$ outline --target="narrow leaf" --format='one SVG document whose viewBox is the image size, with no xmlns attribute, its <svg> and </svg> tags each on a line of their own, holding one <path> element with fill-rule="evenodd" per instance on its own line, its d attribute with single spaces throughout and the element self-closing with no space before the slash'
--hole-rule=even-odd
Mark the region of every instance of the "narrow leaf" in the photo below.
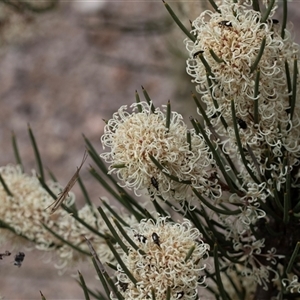
<svg viewBox="0 0 300 300">
<path fill-rule="evenodd" d="M 86 300 L 90 300 L 89 293 L 84 279 L 81 273 L 78 271 L 79 278 L 81 285 L 82 288 L 84 293 L 85 299 Z"/>
<path fill-rule="evenodd" d="M 17 142 L 16 136 L 15 135 L 13 131 L 12 134 L 12 144 L 15 158 L 18 165 L 20 165 L 22 172 L 24 172 L 24 167 L 22 163 L 21 157 L 19 153 Z"/>
<path fill-rule="evenodd" d="M 37 145 L 35 138 L 29 124 L 28 125 L 28 130 L 30 138 L 33 148 L 37 164 L 39 172 L 39 174 L 41 177 L 43 181 L 45 181 L 44 174 L 43 166 L 42 162 Z"/>
<path fill-rule="evenodd" d="M 297 257 L 300 247 L 300 242 L 297 242 L 296 246 L 293 252 L 287 267 L 286 272 L 287 274 L 291 273 L 292 269 L 294 265 L 295 260 Z"/>
<path fill-rule="evenodd" d="M 196 37 L 192 34 L 190 32 L 183 24 L 176 15 L 169 5 L 163 0 L 163 2 L 170 15 L 181 30 L 185 33 L 187 37 L 191 39 L 191 41 L 195 42 L 196 41 Z"/>
<path fill-rule="evenodd" d="M 256 69 L 264 52 L 265 47 L 266 43 L 266 38 L 265 36 L 262 40 L 261 46 L 255 61 L 254 62 L 251 66 L 250 68 L 250 72 L 253 73 Z"/>
<path fill-rule="evenodd" d="M 149 95 L 146 90 L 145 90 L 143 86 L 142 85 L 142 90 L 145 98 L 148 104 L 150 105 L 152 113 L 155 113 L 155 108 L 151 99 Z"/>
</svg>

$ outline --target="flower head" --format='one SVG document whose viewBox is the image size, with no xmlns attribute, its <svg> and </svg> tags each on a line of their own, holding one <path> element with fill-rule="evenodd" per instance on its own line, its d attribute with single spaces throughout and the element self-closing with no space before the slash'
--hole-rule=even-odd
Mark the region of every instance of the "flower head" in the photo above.
<svg viewBox="0 0 300 300">
<path fill-rule="evenodd" d="M 0 173 L 6 184 L 13 196 L 9 196 L 1 183 L 0 188 L 0 197 L 1 201 L 0 210 L 0 221 L 5 223 L 3 228 L 0 228 L 0 245 L 9 241 L 13 246 L 26 245 L 28 250 L 34 247 L 39 250 L 47 251 L 46 260 L 55 261 L 55 265 L 59 270 L 60 275 L 77 262 L 89 259 L 89 256 L 77 251 L 57 238 L 42 225 L 44 224 L 58 235 L 73 245 L 88 253 L 89 249 L 85 242 L 84 236 L 92 241 L 98 254 L 102 257 L 103 261 L 112 261 L 114 257 L 111 253 L 104 239 L 92 232 L 67 213 L 64 209 L 59 209 L 55 214 L 51 215 L 45 208 L 53 203 L 53 199 L 41 185 L 36 176 L 31 176 L 23 172 L 19 166 L 8 165 L 0 168 Z M 100 217 L 96 207 L 87 205 L 77 211 L 77 216 L 96 230 L 103 233 L 108 231 L 106 224 Z M 63 189 L 57 182 L 49 182 L 49 186 L 53 192 L 57 194 Z M 70 192 L 65 205 L 69 206 L 74 202 L 75 198 L 74 194 Z M 14 232 L 7 229 L 5 225 L 8 225 Z M 110 215 L 106 209 L 107 215 Z"/>
<path fill-rule="evenodd" d="M 110 172 L 116 172 L 119 179 L 123 182 L 122 186 L 130 188 L 134 188 L 134 192 L 146 188 L 150 190 L 152 194 L 161 194 L 165 200 L 171 198 L 177 200 L 181 200 L 186 199 L 190 185 L 199 185 L 208 186 L 207 180 L 212 172 L 211 165 L 213 161 L 206 145 L 201 137 L 195 134 L 194 130 L 190 130 L 191 138 L 191 143 L 187 142 L 188 129 L 183 121 L 182 116 L 175 112 L 172 112 L 170 118 L 170 124 L 167 128 L 167 117 L 165 112 L 157 108 L 152 113 L 151 104 L 144 102 L 136 104 L 132 104 L 132 113 L 126 112 L 127 106 L 122 106 L 105 127 L 104 134 L 101 139 L 104 146 L 110 147 L 112 151 L 101 154 L 101 157 L 110 163 Z M 164 172 L 156 166 L 151 157 L 151 156 L 163 166 Z M 169 178 L 175 176 L 175 180 Z"/>
<path fill-rule="evenodd" d="M 197 90 L 203 94 L 202 99 L 207 106 L 207 114 L 211 117 L 211 122 L 215 127 L 217 132 L 221 137 L 223 148 L 233 159 L 240 158 L 239 150 L 237 146 L 235 129 L 233 130 L 232 101 L 234 101 L 235 112 L 242 146 L 244 149 L 251 148 L 251 153 L 246 154 L 251 170 L 257 176 L 261 173 L 263 177 L 266 172 L 270 172 L 273 179 L 280 184 L 284 183 L 283 157 L 286 150 L 290 153 L 290 165 L 296 164 L 300 155 L 300 106 L 297 100 L 291 115 L 291 92 L 288 87 L 287 80 L 287 69 L 292 78 L 299 49 L 297 44 L 293 43 L 290 32 L 286 30 L 283 38 L 281 32 L 281 25 L 271 18 L 276 5 L 268 19 L 264 20 L 262 15 L 245 4 L 224 2 L 219 8 L 219 12 L 204 11 L 193 23 L 193 34 L 197 37 L 196 41 L 186 40 L 186 46 L 190 56 L 187 62 L 187 71 L 198 85 Z M 241 167 L 241 173 L 244 179 L 249 180 L 248 172 Z M 254 66 L 261 49 L 264 49 L 256 68 Z M 297 79 L 298 84 L 294 93 L 298 95 L 300 91 L 299 79 Z M 229 127 L 223 127 L 221 121 L 225 121 Z M 260 170 L 255 167 L 255 163 L 260 166 Z M 209 67 L 205 66 L 206 62 Z"/>
<path fill-rule="evenodd" d="M 193 32 L 197 37 L 196 43 L 186 40 L 187 49 L 191 55 L 187 62 L 187 71 L 199 85 L 198 90 L 207 94 L 212 90 L 212 94 L 219 104 L 219 112 L 223 110 L 225 114 L 232 98 L 237 102 L 238 112 L 243 116 L 249 114 L 249 109 L 253 106 L 254 94 L 254 85 L 256 73 L 250 68 L 256 60 L 264 39 L 265 41 L 264 52 L 259 62 L 260 78 L 260 97 L 273 103 L 282 96 L 287 96 L 284 64 L 286 59 L 290 61 L 298 50 L 292 42 L 288 31 L 284 40 L 279 33 L 280 27 L 270 19 L 263 23 L 261 13 L 251 9 L 243 5 L 230 3 L 219 6 L 220 13 L 208 11 L 203 12 L 193 23 L 194 28 Z M 198 55 L 194 54 L 201 50 L 211 70 L 210 78 L 211 86 L 207 80 L 207 70 Z M 212 100 L 205 96 L 205 100 L 210 102 L 209 109 L 217 109 L 212 107 Z M 221 60 L 216 61 L 214 54 Z"/>
<path fill-rule="evenodd" d="M 186 41 L 187 50 L 191 53 L 187 63 L 187 71 L 198 85 L 198 90 L 209 96 L 204 97 L 205 102 L 209 105 L 208 110 L 213 114 L 217 112 L 222 113 L 226 116 L 230 110 L 230 103 L 233 98 L 236 102 L 238 115 L 244 116 L 253 111 L 255 78 L 256 74 L 251 68 L 256 60 L 262 44 L 265 39 L 265 46 L 263 54 L 259 62 L 260 78 L 260 97 L 265 102 L 276 103 L 276 100 L 287 97 L 285 70 L 285 60 L 291 61 L 294 55 L 298 52 L 298 48 L 292 42 L 288 31 L 284 40 L 280 34 L 280 27 L 270 19 L 264 22 L 260 12 L 251 9 L 244 5 L 233 3 L 226 3 L 219 7 L 220 13 L 208 11 L 203 12 L 193 23 L 194 28 L 192 32 L 198 37 L 195 43 L 189 40 Z M 201 55 L 210 66 L 210 70 L 207 69 L 200 58 Z M 218 101 L 219 109 L 213 105 L 210 90 L 214 99 Z M 282 110 L 284 105 L 277 103 L 278 109 Z M 210 78 L 208 83 L 207 72 Z"/>
<path fill-rule="evenodd" d="M 167 222 L 167 217 L 159 217 L 155 223 L 153 220 L 143 220 L 133 228 L 129 229 L 127 233 L 136 243 L 143 252 L 143 254 L 129 246 L 129 251 L 128 255 L 124 255 L 123 260 L 126 266 L 137 281 L 135 286 L 119 265 L 117 274 L 119 290 L 125 299 L 152 299 L 151 295 L 153 290 L 157 300 L 166 299 L 166 294 L 169 287 L 171 290 L 171 299 L 194 299 L 197 294 L 197 290 L 201 276 L 201 272 L 206 266 L 203 261 L 208 254 L 209 249 L 209 245 L 204 243 L 201 239 L 202 236 L 196 228 L 192 228 L 191 224 L 187 219 L 182 223 Z"/>
<path fill-rule="evenodd" d="M 53 202 L 53 198 L 49 194 L 41 185 L 36 176 L 31 176 L 22 172 L 20 166 L 8 165 L 0 168 L 0 173 L 3 179 L 13 196 L 9 196 L 1 184 L 0 187 L 0 197 L 1 201 L 0 210 L 0 220 L 14 229 L 16 235 L 7 229 L 1 229 L 1 235 L 3 240 L 18 240 L 23 243 L 26 241 L 22 236 L 35 243 L 36 247 L 40 249 L 46 250 L 54 244 L 62 244 L 55 237 L 42 226 L 43 222 L 49 227 L 55 226 L 55 222 L 57 218 L 63 218 L 68 214 L 61 209 L 56 216 L 50 216 L 49 212 L 44 209 Z M 61 191 L 61 187 L 56 183 L 53 182 L 49 184 L 53 192 L 57 194 Z M 74 200 L 74 196 L 71 192 L 68 202 L 69 206 Z"/>
</svg>

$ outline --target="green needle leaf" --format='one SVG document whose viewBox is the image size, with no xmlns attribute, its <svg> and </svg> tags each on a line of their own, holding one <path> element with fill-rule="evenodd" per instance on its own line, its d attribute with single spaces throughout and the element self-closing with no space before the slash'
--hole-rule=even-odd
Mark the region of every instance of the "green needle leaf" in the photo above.
<svg viewBox="0 0 300 300">
<path fill-rule="evenodd" d="M 215 4 L 214 0 L 208 0 L 209 2 L 216 12 L 221 13 L 221 12 L 218 7 L 216 3 Z"/>
<path fill-rule="evenodd" d="M 297 242 L 296 246 L 293 252 L 287 267 L 286 272 L 288 274 L 290 273 L 294 265 L 295 260 L 298 254 L 300 247 L 300 242 Z"/>
<path fill-rule="evenodd" d="M 43 166 L 42 162 L 37 145 L 35 138 L 29 124 L 28 125 L 28 130 L 31 142 L 33 147 L 36 160 L 38 167 L 39 173 L 43 181 L 45 181 L 44 174 Z"/>
<path fill-rule="evenodd" d="M 221 295 L 221 299 L 224 300 L 229 300 L 227 293 L 226 293 L 221 279 L 221 275 L 219 263 L 218 254 L 218 246 L 216 243 L 214 246 L 214 257 L 215 275 L 216 275 L 217 285 Z"/>
<path fill-rule="evenodd" d="M 285 36 L 285 32 L 287 21 L 288 5 L 288 3 L 287 5 L 288 0 L 283 0 L 283 5 L 282 3 L 283 9 L 283 16 L 282 21 L 281 36 L 283 40 Z"/>
<path fill-rule="evenodd" d="M 42 292 L 40 291 L 41 298 L 42 300 L 46 300 L 46 299 Z"/>
<path fill-rule="evenodd" d="M 21 166 L 22 172 L 24 172 L 24 167 L 22 163 L 21 157 L 19 153 L 17 142 L 16 136 L 15 135 L 13 131 L 12 133 L 12 144 L 14 152 L 14 154 L 17 164 Z"/>
<path fill-rule="evenodd" d="M 151 292 L 151 294 L 152 300 L 156 300 L 155 291 L 152 287 Z"/>
<path fill-rule="evenodd" d="M 90 300 L 89 293 L 84 279 L 81 273 L 78 271 L 79 278 L 81 285 L 82 288 L 84 292 L 85 300 Z"/>
<path fill-rule="evenodd" d="M 198 56 L 203 64 L 205 68 L 208 75 L 213 77 L 213 72 L 212 74 L 211 68 L 206 60 L 203 55 L 203 53 L 200 53 Z"/>
<path fill-rule="evenodd" d="M 104 266 L 100 260 L 98 256 L 89 239 L 85 238 L 89 248 L 92 255 L 92 260 L 97 273 L 99 278 L 106 293 L 110 300 L 110 293 L 109 288 L 107 284 L 108 283 L 111 288 L 118 299 L 119 300 L 124 300 L 123 296 L 120 293 L 114 283 L 109 276 L 106 271 Z"/>
<path fill-rule="evenodd" d="M 123 236 L 128 242 L 135 250 L 140 252 L 143 255 L 147 254 L 144 251 L 140 250 L 138 246 L 135 243 L 127 234 L 119 222 L 115 219 L 113 219 L 113 220 L 120 232 Z"/>
<path fill-rule="evenodd" d="M 192 151 L 191 134 L 189 130 L 187 130 L 187 142 L 189 145 L 189 151 Z"/>
<path fill-rule="evenodd" d="M 250 68 L 250 72 L 253 73 L 256 69 L 264 52 L 265 47 L 266 43 L 266 38 L 265 36 L 262 40 L 261 46 L 258 54 L 255 61 L 254 62 L 251 66 Z"/>
<path fill-rule="evenodd" d="M 253 5 L 253 10 L 260 12 L 259 1 L 260 0 L 255 0 L 251 1 L 253 2 L 252 7 Z"/>
<path fill-rule="evenodd" d="M 187 262 L 190 257 L 191 257 L 193 252 L 194 252 L 195 248 L 196 248 L 194 244 L 189 250 L 188 253 L 187 253 L 184 261 Z"/>
<path fill-rule="evenodd" d="M 145 98 L 148 104 L 151 105 L 151 109 L 152 113 L 155 113 L 155 108 L 151 99 L 147 92 L 142 85 L 142 90 Z"/>
<path fill-rule="evenodd" d="M 108 228 L 118 244 L 119 244 L 123 251 L 128 255 L 128 251 L 129 251 L 127 247 L 121 239 L 111 223 L 105 213 L 101 207 L 100 205 L 98 208 L 98 210 L 102 217 Z"/>
<path fill-rule="evenodd" d="M 209 51 L 214 60 L 218 63 L 225 63 L 225 61 L 219 57 L 217 55 L 213 50 L 214 49 L 210 49 Z"/>
<path fill-rule="evenodd" d="M 166 8 L 171 16 L 175 22 L 186 35 L 189 38 L 194 42 L 196 41 L 196 37 L 192 34 L 190 32 L 183 24 L 176 15 L 169 5 L 163 0 L 163 2 Z"/>
<path fill-rule="evenodd" d="M 143 108 L 139 103 L 141 102 L 140 99 L 139 95 L 137 91 L 135 91 L 136 104 L 137 102 L 138 104 L 138 110 L 141 114 L 143 112 Z"/>
<path fill-rule="evenodd" d="M 270 0 L 269 5 L 265 13 L 262 17 L 261 19 L 261 23 L 265 23 L 269 17 L 270 14 L 273 7 L 275 3 L 275 0 Z"/>
<path fill-rule="evenodd" d="M 206 201 L 204 197 L 194 188 L 192 188 L 192 189 L 194 193 L 201 201 L 202 202 L 209 208 L 213 211 L 214 211 L 219 214 L 230 215 L 237 215 L 241 213 L 241 211 L 242 210 L 238 209 L 234 211 L 228 210 L 230 209 L 226 210 L 219 209 L 216 205 L 212 204 L 208 201 Z"/>
<path fill-rule="evenodd" d="M 171 107 L 170 100 L 168 100 L 167 106 L 166 121 L 166 125 L 167 131 L 168 133 L 170 128 L 171 114 Z"/>
<path fill-rule="evenodd" d="M 122 259 L 118 253 L 115 248 L 111 243 L 109 239 L 107 239 L 107 243 L 114 256 L 123 270 L 124 272 L 133 283 L 135 286 L 137 283 L 137 281 L 131 273 L 127 267 L 124 263 Z"/>
<path fill-rule="evenodd" d="M 259 88 L 260 73 L 260 69 L 258 68 L 257 70 L 255 82 L 254 95 L 254 120 L 255 124 L 258 124 L 259 120 L 258 104 Z"/>
<path fill-rule="evenodd" d="M 298 72 L 298 61 L 296 56 L 294 59 L 293 77 L 293 81 L 292 79 L 293 84 L 292 91 L 292 98 L 290 110 L 291 120 L 293 119 L 294 110 L 296 102 L 297 96 L 297 90 Z"/>
<path fill-rule="evenodd" d="M 166 296 L 166 300 L 171 300 L 171 290 L 170 286 L 168 286 Z"/>
<path fill-rule="evenodd" d="M 13 197 L 13 194 L 8 187 L 3 178 L 1 174 L 0 175 L 0 182 L 2 185 L 4 189 L 8 196 L 9 196 Z"/>
</svg>

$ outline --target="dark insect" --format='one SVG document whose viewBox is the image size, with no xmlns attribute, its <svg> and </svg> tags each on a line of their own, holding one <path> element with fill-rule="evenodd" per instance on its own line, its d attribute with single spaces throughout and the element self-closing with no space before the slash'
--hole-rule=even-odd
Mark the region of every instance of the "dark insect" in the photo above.
<svg viewBox="0 0 300 300">
<path fill-rule="evenodd" d="M 154 243 L 158 245 L 160 247 L 159 235 L 158 237 L 157 233 L 153 232 L 155 233 L 152 233 L 152 238 Z"/>
<path fill-rule="evenodd" d="M 157 191 L 159 190 L 159 186 L 157 180 L 153 177 L 151 177 L 151 183 L 155 188 Z"/>
<path fill-rule="evenodd" d="M 119 281 L 118 283 L 124 293 L 126 291 L 128 287 L 128 283 L 121 282 Z"/>
<path fill-rule="evenodd" d="M 15 254 L 15 258 L 14 265 L 15 265 L 19 267 L 21 267 L 22 263 L 24 259 L 25 255 L 23 252 L 19 252 L 16 256 Z"/>
<path fill-rule="evenodd" d="M 220 21 L 218 24 L 221 26 L 232 27 L 232 23 L 229 21 L 223 20 L 225 21 Z"/>
<path fill-rule="evenodd" d="M 202 50 L 198 50 L 200 51 L 196 51 L 193 55 L 194 60 L 196 57 L 197 56 L 200 54 L 204 53 L 204 51 Z"/>
<path fill-rule="evenodd" d="M 180 299 L 184 296 L 184 292 L 182 291 L 180 292 L 178 292 L 176 296 L 176 299 Z"/>
<path fill-rule="evenodd" d="M 272 19 L 273 24 L 278 24 L 279 22 L 280 21 L 276 19 Z"/>
<path fill-rule="evenodd" d="M 147 239 L 145 236 L 139 234 L 135 234 L 134 237 L 137 237 L 138 241 L 144 243 L 146 243 Z"/>
<path fill-rule="evenodd" d="M 239 118 L 237 118 L 238 125 L 239 125 L 241 129 L 247 129 L 247 125 L 245 121 Z"/>
<path fill-rule="evenodd" d="M 0 260 L 4 259 L 3 258 L 3 256 L 9 256 L 12 254 L 10 252 L 6 250 L 4 253 L 0 253 Z"/>
<path fill-rule="evenodd" d="M 219 113 L 218 112 L 214 113 L 211 117 L 212 118 L 217 118 L 219 115 Z"/>
</svg>

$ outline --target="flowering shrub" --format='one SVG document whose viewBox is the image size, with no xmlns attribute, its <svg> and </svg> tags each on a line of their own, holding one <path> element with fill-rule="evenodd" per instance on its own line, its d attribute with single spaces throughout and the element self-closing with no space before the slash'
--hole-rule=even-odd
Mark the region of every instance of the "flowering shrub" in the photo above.
<svg viewBox="0 0 300 300">
<path fill-rule="evenodd" d="M 3 224 L 15 234 L 23 235 L 36 243 L 50 246 L 61 243 L 57 250 L 64 266 L 70 257 L 89 251 L 105 294 L 98 294 L 90 290 L 81 275 L 80 282 L 87 300 L 91 294 L 99 299 L 209 299 L 298 299 L 300 295 L 299 275 L 300 271 L 299 251 L 300 245 L 300 210 L 299 157 L 300 153 L 299 108 L 298 45 L 294 43 L 286 24 L 287 0 L 283 1 L 283 20 L 273 19 L 277 8 L 276 1 L 238 1 L 224 0 L 218 5 L 211 0 L 213 11 L 204 11 L 193 21 L 191 30 L 186 29 L 166 2 L 165 5 L 171 16 L 188 37 L 184 41 L 187 51 L 187 71 L 195 85 L 196 93 L 191 95 L 197 106 L 197 115 L 190 118 L 192 128 L 188 128 L 180 114 L 171 111 L 170 103 L 157 109 L 144 89 L 145 102 L 136 95 L 136 103 L 130 106 L 131 112 L 125 104 L 107 121 L 101 141 L 106 152 L 100 154 L 85 137 L 87 149 L 97 168 L 91 167 L 90 172 L 122 207 L 122 213 L 104 202 L 96 209 L 86 195 L 86 206 L 79 211 L 67 204 L 57 212 L 55 226 L 49 216 L 44 212 L 24 226 L 14 221 L 13 214 L 26 213 L 38 198 L 47 199 L 48 195 L 38 187 L 39 183 L 51 195 L 51 190 L 43 180 L 30 179 L 35 190 L 24 193 L 28 178 L 21 171 L 2 172 L 2 197 L 5 203 L 0 215 Z M 146 195 L 148 202 L 132 196 L 126 189 L 133 189 L 136 196 Z M 20 175 L 17 183 L 6 174 Z M 109 164 L 108 170 L 101 158 Z"/>
</svg>

